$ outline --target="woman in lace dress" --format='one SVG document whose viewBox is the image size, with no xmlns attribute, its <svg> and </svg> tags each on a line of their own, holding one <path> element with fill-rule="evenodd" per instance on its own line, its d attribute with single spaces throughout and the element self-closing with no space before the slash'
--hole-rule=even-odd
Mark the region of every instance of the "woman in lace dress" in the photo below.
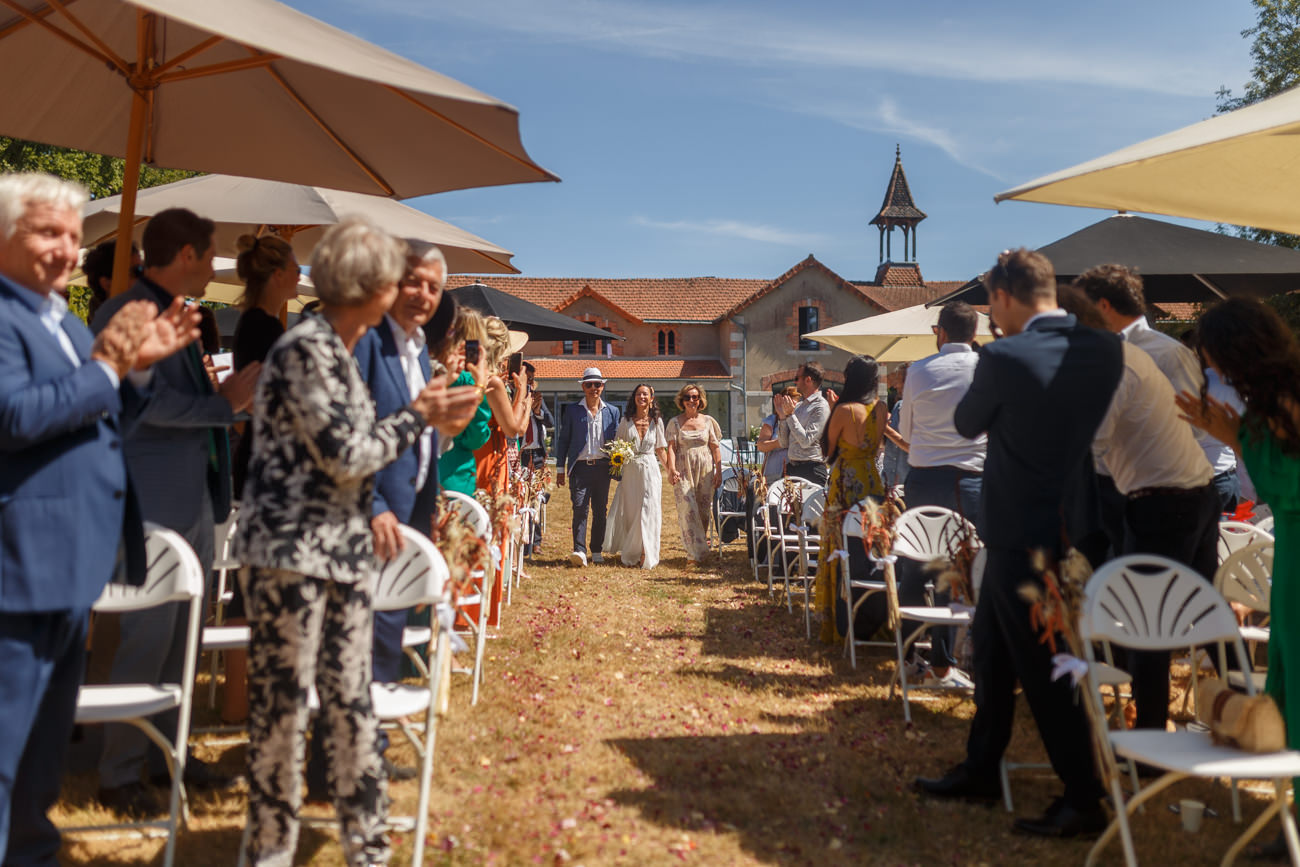
<svg viewBox="0 0 1300 867">
<path fill-rule="evenodd" d="M 635 457 L 623 467 L 620 480 L 609 507 L 603 550 L 607 555 L 617 550 L 624 565 L 652 569 L 659 561 L 662 523 L 660 462 L 666 460 L 667 446 L 663 425 L 651 388 L 641 383 L 634 389 L 615 437 L 633 443 Z"/>
<path fill-rule="evenodd" d="M 707 407 L 707 394 L 697 385 L 692 383 L 683 387 L 676 396 L 676 404 L 683 412 L 668 423 L 665 432 L 668 444 L 667 461 L 670 483 L 674 486 L 678 517 L 684 547 L 691 565 L 697 565 L 709 552 L 708 535 L 714 491 L 721 485 L 721 432 L 717 421 L 703 412 Z"/>
</svg>

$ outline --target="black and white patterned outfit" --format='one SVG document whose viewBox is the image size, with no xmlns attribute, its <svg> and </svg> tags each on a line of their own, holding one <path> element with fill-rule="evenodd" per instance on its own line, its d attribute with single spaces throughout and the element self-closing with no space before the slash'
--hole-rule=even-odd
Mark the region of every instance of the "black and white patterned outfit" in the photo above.
<svg viewBox="0 0 1300 867">
<path fill-rule="evenodd" d="M 370 522 L 374 474 L 416 441 L 425 423 L 409 406 L 380 421 L 354 358 L 325 319 L 312 316 L 285 334 L 270 351 L 260 376 L 254 406 L 254 446 L 241 507 L 236 552 L 241 562 L 251 633 L 248 678 L 250 712 L 248 757 L 249 799 L 248 859 L 251 865 L 291 865 L 297 842 L 309 686 L 316 684 L 328 734 L 324 741 L 329 784 L 342 827 L 341 839 L 347 865 L 387 864 L 390 849 L 382 829 L 387 809 L 386 781 L 376 747 L 377 724 L 370 699 L 371 595 L 377 573 Z"/>
</svg>

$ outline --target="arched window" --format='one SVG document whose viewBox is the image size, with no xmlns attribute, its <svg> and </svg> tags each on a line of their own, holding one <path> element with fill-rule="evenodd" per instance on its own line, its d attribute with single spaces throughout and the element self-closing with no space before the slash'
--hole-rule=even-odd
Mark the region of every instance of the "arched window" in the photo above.
<svg viewBox="0 0 1300 867">
<path fill-rule="evenodd" d="M 676 355 L 677 351 L 675 330 L 670 329 L 662 329 L 658 331 L 658 354 L 662 356 L 665 355 Z"/>
</svg>

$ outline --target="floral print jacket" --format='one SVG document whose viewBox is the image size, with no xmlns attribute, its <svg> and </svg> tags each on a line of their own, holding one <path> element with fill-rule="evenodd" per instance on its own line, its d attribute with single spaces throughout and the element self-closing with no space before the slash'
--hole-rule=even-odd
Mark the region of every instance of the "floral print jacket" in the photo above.
<svg viewBox="0 0 1300 867">
<path fill-rule="evenodd" d="M 310 317 L 291 329 L 271 348 L 259 378 L 253 411 L 254 444 L 239 516 L 235 554 L 245 565 L 284 569 L 343 583 L 373 580 L 377 572 L 370 522 L 375 474 L 415 442 L 424 426 L 423 418 L 409 406 L 377 422 L 374 405 L 355 360 L 331 326 L 321 317 Z"/>
</svg>

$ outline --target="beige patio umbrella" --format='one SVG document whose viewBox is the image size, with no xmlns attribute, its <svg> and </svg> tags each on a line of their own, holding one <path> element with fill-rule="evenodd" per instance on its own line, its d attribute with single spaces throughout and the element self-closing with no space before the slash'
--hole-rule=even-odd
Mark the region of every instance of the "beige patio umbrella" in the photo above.
<svg viewBox="0 0 1300 867">
<path fill-rule="evenodd" d="M 911 307 L 872 316 L 802 335 L 801 337 L 819 341 L 856 354 L 870 355 L 880 362 L 889 363 L 919 360 L 937 352 L 933 327 L 937 324 L 940 308 L 927 308 L 924 304 Z M 987 315 L 978 312 L 977 339 L 992 340 Z"/>
<path fill-rule="evenodd" d="M 517 110 L 489 96 L 272 0 L 5 0 L 0 19 L 0 111 L 0 134 L 126 158 L 114 288 L 126 286 L 128 244 L 141 164 L 256 177 L 403 198 L 456 189 L 558 178 L 530 160 L 520 141 Z"/>
<path fill-rule="evenodd" d="M 391 198 L 274 181 L 219 175 L 206 175 L 138 191 L 134 211 L 134 236 L 138 241 L 148 218 L 170 207 L 185 207 L 216 222 L 216 251 L 219 256 L 237 255 L 236 241 L 241 234 L 275 234 L 290 242 L 299 260 L 305 263 L 326 228 L 348 215 L 364 215 L 394 236 L 436 244 L 446 256 L 449 273 L 519 273 L 510 263 L 512 253 L 484 239 Z M 112 196 L 90 202 L 84 212 L 84 243 L 91 247 L 115 235 L 123 197 Z"/>
<path fill-rule="evenodd" d="M 995 201 L 1014 200 L 1147 212 L 1300 233 L 1300 92 L 1298 88 L 1269 99 L 1133 145 L 998 194 Z"/>
</svg>

